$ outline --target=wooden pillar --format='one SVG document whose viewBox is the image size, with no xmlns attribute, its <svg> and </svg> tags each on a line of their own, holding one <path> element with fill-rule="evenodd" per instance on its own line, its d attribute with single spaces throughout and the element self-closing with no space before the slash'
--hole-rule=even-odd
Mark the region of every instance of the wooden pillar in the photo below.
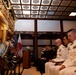
<svg viewBox="0 0 76 75">
<path fill-rule="evenodd" d="M 50 36 L 50 45 L 52 48 L 52 38 Z"/>
<path fill-rule="evenodd" d="M 35 61 L 37 59 L 38 55 L 38 45 L 37 32 L 37 20 L 34 20 L 34 53 Z"/>
<path fill-rule="evenodd" d="M 60 25 L 61 35 L 61 39 L 63 39 L 63 31 L 64 33 L 63 28 L 63 22 L 64 21 L 60 20 Z"/>
</svg>

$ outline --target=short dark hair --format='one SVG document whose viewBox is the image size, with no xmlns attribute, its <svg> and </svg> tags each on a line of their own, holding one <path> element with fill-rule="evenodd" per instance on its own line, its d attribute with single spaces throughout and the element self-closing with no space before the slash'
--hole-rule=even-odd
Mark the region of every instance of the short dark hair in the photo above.
<svg viewBox="0 0 76 75">
<path fill-rule="evenodd" d="M 71 29 L 67 31 L 67 33 L 71 32 L 76 33 L 76 29 Z"/>
<path fill-rule="evenodd" d="M 66 35 L 64 35 L 63 38 L 66 37 L 67 40 L 68 38 L 68 36 Z"/>
</svg>

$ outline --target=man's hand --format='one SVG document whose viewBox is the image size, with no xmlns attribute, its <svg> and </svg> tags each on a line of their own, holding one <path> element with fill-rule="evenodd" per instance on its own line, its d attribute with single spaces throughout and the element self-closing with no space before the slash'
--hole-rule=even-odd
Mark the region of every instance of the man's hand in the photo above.
<svg viewBox="0 0 76 75">
<path fill-rule="evenodd" d="M 59 71 L 65 68 L 65 67 L 66 66 L 62 65 L 59 70 Z"/>
<path fill-rule="evenodd" d="M 44 52 L 41 52 L 41 54 L 44 54 Z"/>
</svg>

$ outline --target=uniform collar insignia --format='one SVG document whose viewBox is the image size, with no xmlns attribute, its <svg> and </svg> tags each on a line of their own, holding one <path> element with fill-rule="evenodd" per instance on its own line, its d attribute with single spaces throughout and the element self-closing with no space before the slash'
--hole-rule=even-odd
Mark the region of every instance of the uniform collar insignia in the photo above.
<svg viewBox="0 0 76 75">
<path fill-rule="evenodd" d="M 68 50 L 70 50 L 70 48 L 68 46 Z"/>
<path fill-rule="evenodd" d="M 69 44 L 72 45 L 74 43 Z"/>
<path fill-rule="evenodd" d="M 76 48 L 76 44 L 73 48 L 74 50 Z"/>
<path fill-rule="evenodd" d="M 61 49 L 59 49 L 59 51 L 60 53 Z"/>
</svg>

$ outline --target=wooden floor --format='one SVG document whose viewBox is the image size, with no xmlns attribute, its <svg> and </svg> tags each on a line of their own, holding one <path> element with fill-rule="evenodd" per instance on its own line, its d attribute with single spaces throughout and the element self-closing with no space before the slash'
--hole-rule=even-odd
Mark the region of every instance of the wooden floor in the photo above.
<svg viewBox="0 0 76 75">
<path fill-rule="evenodd" d="M 20 68 L 20 72 L 21 72 L 23 73 L 20 75 L 40 75 L 42 74 L 38 71 L 37 71 L 36 67 L 32 66 L 30 67 L 32 68 L 27 69 L 23 69 L 23 65 L 21 63 Z M 16 72 L 18 73 L 18 68 L 17 66 Z M 44 73 L 43 75 L 45 75 Z M 22 70 L 23 70 L 24 71 L 22 71 Z"/>
<path fill-rule="evenodd" d="M 36 67 L 30 66 L 32 67 L 28 69 L 24 69 L 22 75 L 41 75 L 39 71 L 36 70 Z"/>
<path fill-rule="evenodd" d="M 20 64 L 20 73 L 21 73 L 21 75 L 41 75 L 41 73 L 39 71 L 37 71 L 36 67 L 33 66 L 31 66 L 31 68 L 28 68 L 28 69 L 23 69 L 23 64 L 22 63 Z M 18 75 L 19 74 L 19 67 L 16 67 L 16 74 Z M 11 75 L 14 75 L 14 70 Z M 45 74 L 42 74 L 42 75 L 45 75 Z M 11 73 L 9 72 L 9 73 Z M 9 74 L 10 75 L 10 74 Z"/>
</svg>

